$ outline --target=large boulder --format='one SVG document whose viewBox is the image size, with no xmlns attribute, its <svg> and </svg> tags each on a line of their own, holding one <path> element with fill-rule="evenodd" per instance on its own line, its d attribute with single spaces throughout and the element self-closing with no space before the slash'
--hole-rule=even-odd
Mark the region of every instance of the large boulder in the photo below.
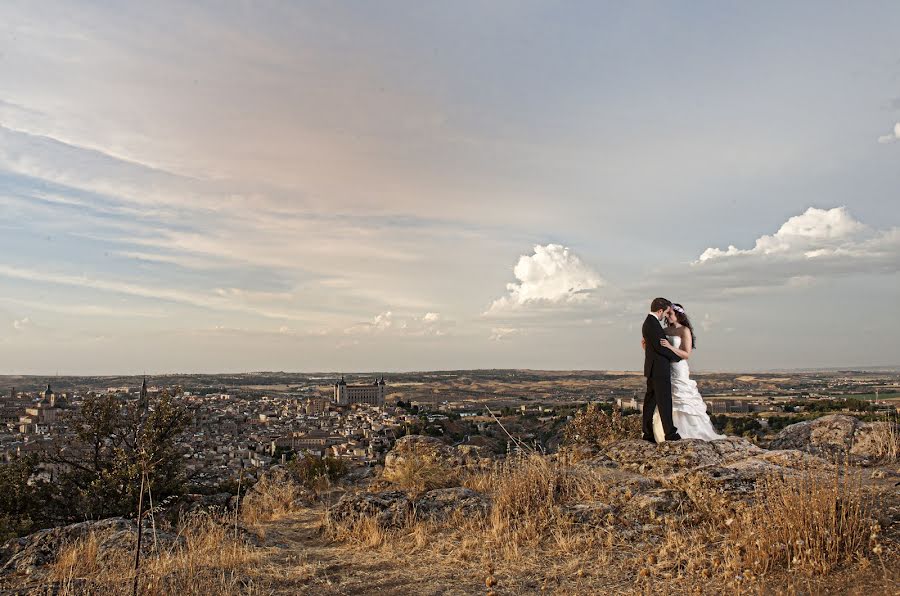
<svg viewBox="0 0 900 596">
<path fill-rule="evenodd" d="M 631 486 L 627 494 L 639 495 L 657 488 L 672 489 L 688 489 L 702 486 L 735 496 L 746 495 L 754 490 L 757 480 L 768 475 L 788 475 L 803 469 L 827 467 L 827 462 L 817 457 L 794 450 L 768 451 L 743 438 L 729 437 L 718 441 L 686 440 L 653 444 L 640 440 L 619 441 L 608 446 L 604 453 L 583 463 L 598 470 L 615 466 L 623 473 L 630 473 L 631 479 L 618 481 L 615 485 L 620 487 Z M 657 486 L 648 485 L 646 481 L 653 481 Z"/>
<path fill-rule="evenodd" d="M 485 514 L 490 510 L 490 500 L 479 492 L 463 487 L 453 487 L 427 491 L 413 501 L 403 491 L 362 492 L 346 494 L 329 510 L 329 516 L 335 521 L 351 521 L 364 517 L 373 518 L 381 527 L 396 527 L 403 526 L 414 518 L 436 520 L 445 520 L 456 514 L 471 516 Z"/>
<path fill-rule="evenodd" d="M 727 439 L 710 442 L 692 439 L 654 444 L 641 440 L 625 440 L 614 443 L 606 448 L 605 455 L 624 469 L 633 471 L 652 479 L 663 480 L 707 466 L 714 466 L 742 460 L 760 455 L 765 451 L 744 438 L 728 437 Z"/>
<path fill-rule="evenodd" d="M 450 487 L 452 488 L 435 489 L 425 493 L 415 500 L 414 509 L 417 516 L 423 518 L 444 520 L 456 514 L 461 514 L 467 517 L 485 514 L 490 510 L 490 501 L 482 494 L 470 489 L 462 487 Z"/>
<path fill-rule="evenodd" d="M 456 466 L 462 463 L 461 454 L 453 447 L 436 438 L 419 435 L 407 435 L 397 440 L 393 448 L 386 455 L 383 474 L 389 480 L 408 460 L 413 459 L 423 462 L 451 466 Z"/>
<path fill-rule="evenodd" d="M 893 428 L 893 439 L 896 443 L 899 430 L 895 424 L 888 422 L 877 422 L 867 423 L 851 416 L 834 414 L 790 425 L 779 432 L 769 445 L 773 449 L 793 449 L 828 458 L 844 458 L 849 456 L 852 461 L 864 463 L 881 457 L 886 446 L 885 441 L 891 440 L 891 428 Z"/>
<path fill-rule="evenodd" d="M 351 521 L 364 517 L 373 517 L 379 525 L 385 527 L 396 527 L 404 525 L 409 519 L 412 512 L 412 503 L 408 496 L 402 491 L 383 491 L 375 493 L 362 492 L 345 494 L 329 511 L 330 518 L 337 521 Z"/>
<path fill-rule="evenodd" d="M 92 534 L 98 538 L 98 556 L 101 560 L 114 552 L 133 552 L 137 543 L 137 524 L 133 521 L 118 517 L 95 521 L 88 521 L 39 531 L 29 535 L 7 541 L 0 549 L 0 576 L 17 573 L 39 576 L 46 572 L 57 559 L 65 547 Z M 142 542 L 142 552 L 147 553 L 153 552 L 157 545 L 161 548 L 168 548 L 183 539 L 167 532 L 157 531 L 155 537 L 151 528 L 145 526 Z"/>
</svg>

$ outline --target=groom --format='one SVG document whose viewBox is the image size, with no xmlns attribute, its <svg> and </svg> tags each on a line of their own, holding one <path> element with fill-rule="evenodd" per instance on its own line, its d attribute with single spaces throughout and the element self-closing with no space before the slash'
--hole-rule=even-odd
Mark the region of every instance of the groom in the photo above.
<svg viewBox="0 0 900 596">
<path fill-rule="evenodd" d="M 673 423 L 672 405 L 671 363 L 682 360 L 671 349 L 661 346 L 661 340 L 666 338 L 663 330 L 664 318 L 672 313 L 672 303 L 664 298 L 656 298 L 651 303 L 650 312 L 642 326 L 642 333 L 645 344 L 645 352 L 644 375 L 647 379 L 647 388 L 643 405 L 642 431 L 643 439 L 654 443 L 653 420 L 654 409 L 658 409 L 665 435 L 665 441 L 676 441 L 681 439 Z"/>
</svg>

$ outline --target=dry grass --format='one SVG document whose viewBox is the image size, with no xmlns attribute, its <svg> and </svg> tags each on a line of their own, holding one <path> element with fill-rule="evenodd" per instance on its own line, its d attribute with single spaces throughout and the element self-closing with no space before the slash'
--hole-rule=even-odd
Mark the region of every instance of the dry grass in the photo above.
<svg viewBox="0 0 900 596">
<path fill-rule="evenodd" d="M 707 486 L 695 488 L 683 508 L 667 513 L 650 512 L 643 518 L 622 518 L 622 508 L 633 498 L 629 489 L 611 484 L 611 477 L 555 458 L 533 455 L 509 459 L 490 470 L 473 473 L 463 480 L 465 486 L 489 495 L 494 505 L 487 517 L 456 518 L 442 525 L 412 518 L 401 528 L 385 529 L 370 518 L 327 524 L 328 537 L 352 546 L 382 549 L 388 557 L 402 556 L 398 543 L 422 552 L 419 558 L 441 553 L 433 563 L 472 570 L 484 565 L 486 577 L 501 576 L 500 567 L 505 568 L 507 586 L 514 582 L 519 590 L 527 590 L 557 572 L 578 586 L 619 585 L 634 582 L 652 592 L 658 580 L 682 582 L 681 587 L 691 589 L 713 579 L 740 592 L 758 590 L 767 582 L 782 582 L 796 574 L 815 582 L 815 577 L 879 559 L 878 525 L 873 521 L 874 503 L 857 476 L 844 469 L 803 471 L 787 477 L 770 476 L 760 480 L 751 498 L 742 500 Z M 572 504 L 601 501 L 619 506 L 619 512 L 585 524 L 572 514 Z"/>
<path fill-rule="evenodd" d="M 292 514 L 299 508 L 306 493 L 305 489 L 287 475 L 275 475 L 267 474 L 262 476 L 242 500 L 240 508 L 240 519 L 246 524 L 254 526 Z"/>
<path fill-rule="evenodd" d="M 808 471 L 788 478 L 766 477 L 757 485 L 756 498 L 750 505 L 740 510 L 737 517 L 726 520 L 730 525 L 731 556 L 737 565 L 758 574 L 778 568 L 809 574 L 826 574 L 846 563 L 865 557 L 878 548 L 877 541 L 878 526 L 874 520 L 874 504 L 871 496 L 863 489 L 859 476 L 837 468 L 832 478 L 823 478 Z"/>
<path fill-rule="evenodd" d="M 384 478 L 400 488 L 414 494 L 418 494 L 433 489 L 459 485 L 459 472 L 458 468 L 436 458 L 434 454 L 424 449 L 413 449 L 408 453 L 404 453 L 404 457 L 389 469 Z"/>
<path fill-rule="evenodd" d="M 897 463 L 900 459 L 900 419 L 897 415 L 885 416 L 885 420 L 879 422 L 872 432 L 871 440 L 873 441 L 876 451 L 876 458 L 881 462 L 885 464 Z"/>
<path fill-rule="evenodd" d="M 261 559 L 260 551 L 235 539 L 230 531 L 222 524 L 207 516 L 197 516 L 188 521 L 180 533 L 184 541 L 167 549 L 145 555 L 142 561 L 138 592 L 146 596 L 254 593 L 253 582 L 246 576 L 246 571 Z M 51 571 L 50 578 L 62 595 L 89 594 L 119 594 L 130 591 L 134 576 L 134 554 L 132 549 L 100 549 L 105 536 L 93 533 L 63 549 Z"/>
<path fill-rule="evenodd" d="M 585 409 L 578 412 L 565 429 L 565 441 L 569 446 L 602 447 L 616 441 L 638 437 L 641 433 L 641 415 L 624 416 L 620 409 L 614 409 L 611 414 L 607 414 L 595 403 L 590 403 Z"/>
</svg>

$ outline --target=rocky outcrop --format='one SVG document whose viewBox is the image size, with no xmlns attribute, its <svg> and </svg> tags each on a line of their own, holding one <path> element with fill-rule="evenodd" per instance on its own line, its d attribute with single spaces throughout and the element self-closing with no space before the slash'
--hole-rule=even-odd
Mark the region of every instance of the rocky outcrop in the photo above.
<svg viewBox="0 0 900 596">
<path fill-rule="evenodd" d="M 742 438 L 730 437 L 723 440 L 708 442 L 697 440 L 685 440 L 655 445 L 641 440 L 620 441 L 607 447 L 605 452 L 580 464 L 612 478 L 609 483 L 633 495 L 645 494 L 658 488 L 680 490 L 702 485 L 736 497 L 749 494 L 754 490 L 757 480 L 771 474 L 791 474 L 801 469 L 823 468 L 829 465 L 823 459 L 795 450 L 765 450 Z"/>
<path fill-rule="evenodd" d="M 137 542 L 137 524 L 133 521 L 122 518 L 111 518 L 103 520 L 83 522 L 66 526 L 42 530 L 26 536 L 10 540 L 0 547 L 0 575 L 19 573 L 29 575 L 41 575 L 55 562 L 65 547 L 92 534 L 98 538 L 97 557 L 102 560 L 113 552 L 129 551 L 133 552 Z M 151 528 L 145 527 L 142 542 L 142 552 L 151 553 L 158 545 L 162 550 L 182 540 L 168 532 L 156 531 L 155 539 Z"/>
<path fill-rule="evenodd" d="M 791 425 L 783 429 L 770 443 L 771 449 L 790 449 L 803 451 L 818 456 L 830 458 L 846 458 L 849 454 L 851 461 L 857 463 L 867 463 L 878 459 L 882 455 L 885 448 L 885 437 L 889 436 L 892 422 L 863 422 L 852 416 L 834 414 Z M 899 435 L 897 425 L 893 425 L 895 438 Z"/>
<path fill-rule="evenodd" d="M 456 447 L 449 445 L 437 438 L 419 435 L 409 435 L 399 438 L 393 448 L 386 454 L 383 471 L 383 477 L 388 480 L 395 478 L 408 460 L 412 459 L 425 464 L 435 464 L 449 469 L 486 467 L 492 461 L 483 449 L 477 446 L 469 445 L 464 445 Z"/>
<path fill-rule="evenodd" d="M 329 515 L 332 520 L 345 521 L 366 517 L 374 518 L 381 527 L 396 527 L 404 525 L 409 519 L 412 511 L 412 503 L 408 496 L 402 491 L 383 491 L 375 493 L 362 492 L 344 495 L 329 511 Z"/>
<path fill-rule="evenodd" d="M 418 435 L 407 435 L 397 440 L 394 446 L 386 455 L 383 473 L 384 477 L 389 479 L 395 476 L 397 472 L 410 459 L 423 462 L 449 466 L 459 466 L 463 461 L 457 450 L 437 438 Z"/>
<path fill-rule="evenodd" d="M 465 516 L 471 516 L 485 514 L 490 510 L 490 501 L 482 494 L 470 489 L 462 487 L 451 487 L 453 488 L 436 489 L 427 492 L 414 501 L 414 509 L 417 516 L 422 518 L 437 519 L 445 519 L 455 514 L 461 514 Z"/>
<path fill-rule="evenodd" d="M 415 499 L 410 499 L 403 491 L 384 491 L 375 493 L 363 492 L 344 495 L 328 512 L 332 520 L 351 520 L 364 516 L 373 518 L 381 527 L 399 527 L 414 519 L 444 520 L 454 515 L 472 516 L 487 513 L 490 508 L 490 501 L 483 495 L 465 487 L 453 487 L 427 491 Z"/>
</svg>

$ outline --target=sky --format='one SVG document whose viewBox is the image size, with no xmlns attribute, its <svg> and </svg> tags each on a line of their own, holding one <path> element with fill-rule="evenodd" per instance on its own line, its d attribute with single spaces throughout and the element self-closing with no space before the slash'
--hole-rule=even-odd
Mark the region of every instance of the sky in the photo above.
<svg viewBox="0 0 900 596">
<path fill-rule="evenodd" d="M 697 333 L 694 370 L 748 371 L 813 367 L 900 366 L 900 43 L 900 7 L 895 3 L 552 2 L 527 0 L 484 2 L 6 1 L 0 4 L 0 374 L 117 374 L 262 371 L 396 371 L 477 368 L 640 370 L 640 326 L 653 296 L 665 296 L 685 306 Z"/>
</svg>

